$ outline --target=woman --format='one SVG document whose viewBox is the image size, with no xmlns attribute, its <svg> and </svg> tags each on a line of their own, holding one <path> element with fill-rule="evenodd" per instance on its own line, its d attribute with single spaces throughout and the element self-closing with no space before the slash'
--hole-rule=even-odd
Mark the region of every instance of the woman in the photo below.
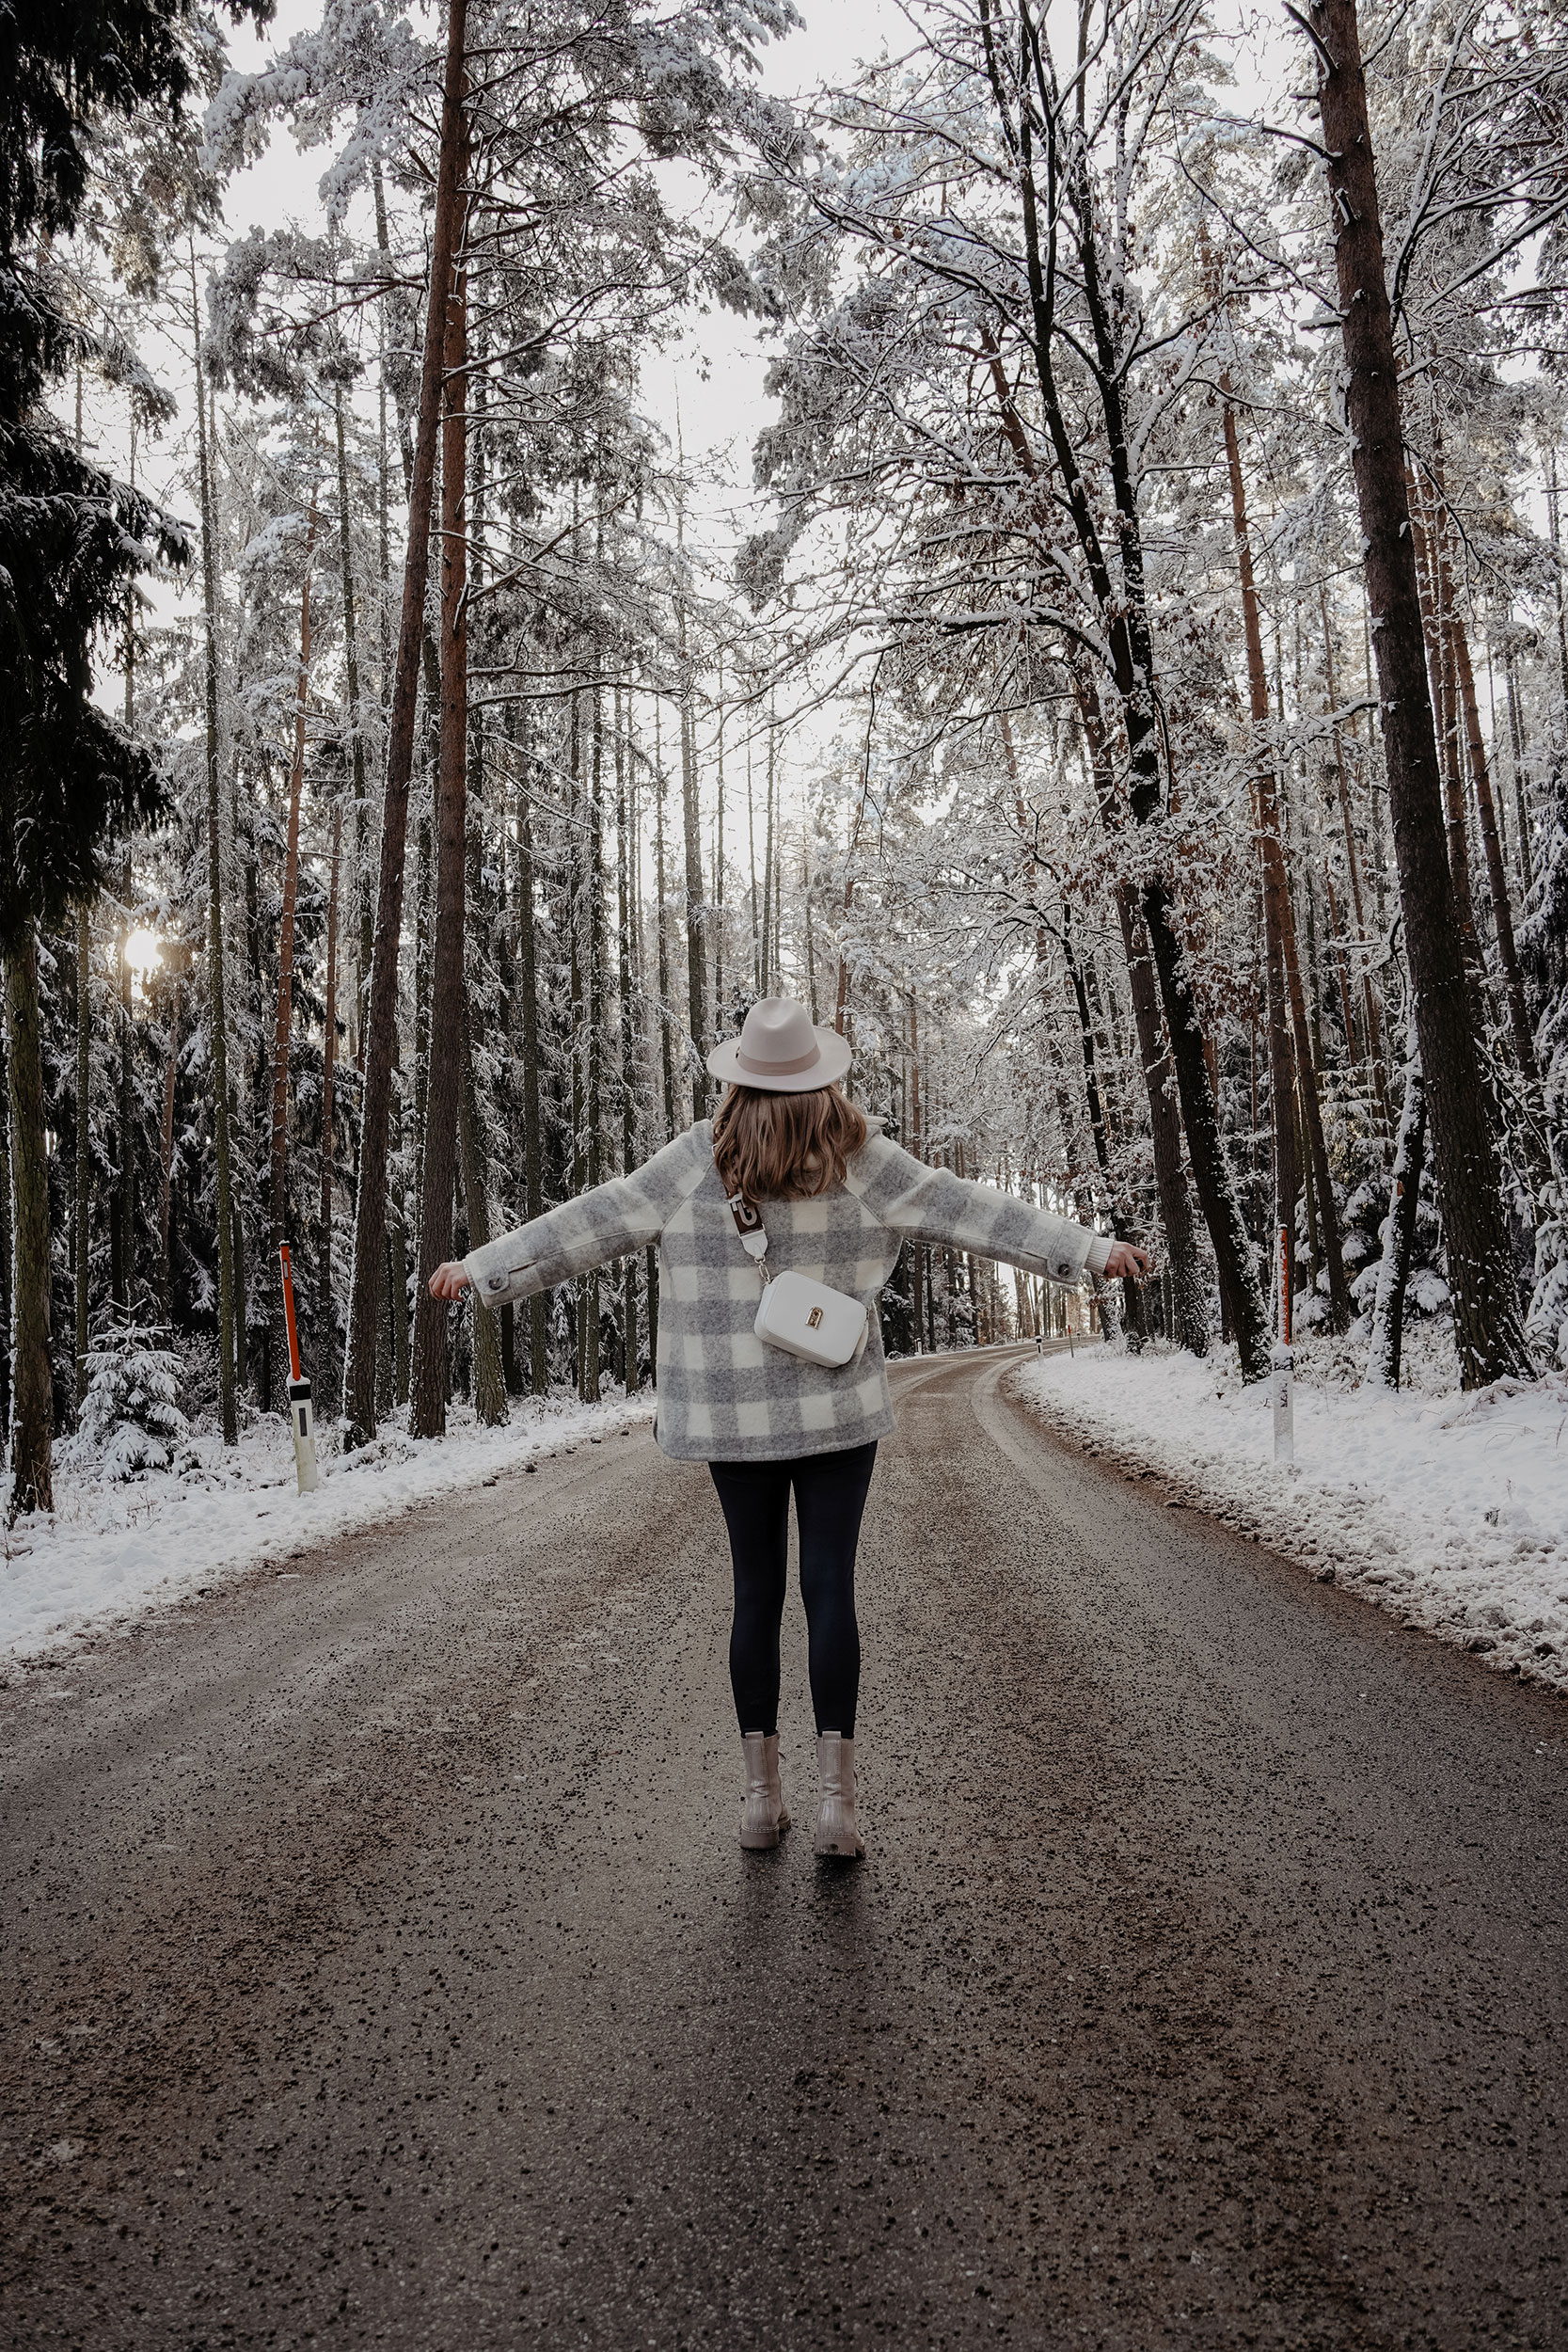
<svg viewBox="0 0 1568 2352">
<path fill-rule="evenodd" d="M 858 1535 L 879 1440 L 894 1426 L 876 1303 L 907 1239 L 997 1258 L 1070 1286 L 1084 1274 L 1142 1274 L 1146 1255 L 999 1192 L 915 1161 L 876 1130 L 839 1090 L 851 1050 L 834 1031 L 816 1028 L 800 1004 L 780 997 L 754 1004 L 738 1039 L 717 1047 L 706 1066 L 730 1088 L 715 1121 L 699 1121 L 635 1171 L 579 1197 L 433 1275 L 433 1295 L 452 1299 L 470 1285 L 488 1308 L 523 1300 L 656 1241 L 660 1250 L 656 1438 L 667 1454 L 708 1463 L 729 1530 L 736 1592 L 729 1663 L 746 1764 L 741 1846 L 770 1849 L 789 1824 L 779 1775 L 777 1721 L 790 1488 L 795 1492 L 820 1786 L 815 1851 L 851 1859 L 864 1853 L 857 1824 L 854 1748 L 860 1651 L 852 1584 Z M 781 1351 L 755 1334 L 759 1270 L 741 1230 L 757 1228 L 759 1211 L 769 1276 L 792 1270 L 862 1303 L 867 1314 L 864 1341 L 847 1363 L 827 1367 Z"/>
</svg>

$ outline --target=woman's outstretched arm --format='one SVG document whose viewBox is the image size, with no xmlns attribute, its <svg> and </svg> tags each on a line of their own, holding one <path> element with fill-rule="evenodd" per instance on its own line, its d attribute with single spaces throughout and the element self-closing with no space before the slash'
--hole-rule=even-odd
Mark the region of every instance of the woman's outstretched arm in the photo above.
<svg viewBox="0 0 1568 2352">
<path fill-rule="evenodd" d="M 453 1299 L 471 1285 L 483 1304 L 493 1308 L 525 1299 L 657 1240 L 669 1217 L 711 1166 L 711 1143 L 689 1129 L 636 1170 L 586 1192 L 460 1260 L 441 1264 L 430 1279 L 434 1296 Z"/>
<path fill-rule="evenodd" d="M 1097 1275 L 1142 1274 L 1148 1267 L 1148 1252 L 1132 1245 L 1113 1240 L 988 1185 L 958 1178 L 950 1171 L 920 1163 L 883 1136 L 873 1136 L 856 1161 L 849 1180 L 874 1216 L 891 1230 L 933 1246 L 957 1248 L 1008 1263 L 1068 1286 L 1076 1284 L 1085 1270 Z"/>
</svg>

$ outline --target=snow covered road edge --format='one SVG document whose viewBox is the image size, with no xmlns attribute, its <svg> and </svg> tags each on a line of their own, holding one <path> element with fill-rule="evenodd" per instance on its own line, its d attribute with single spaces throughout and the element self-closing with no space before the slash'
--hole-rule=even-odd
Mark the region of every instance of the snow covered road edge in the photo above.
<svg viewBox="0 0 1568 2352">
<path fill-rule="evenodd" d="M 69 1499 L 62 1510 L 25 1518 L 0 1539 L 0 1675 L 58 1653 L 76 1639 L 125 1631 L 150 1609 L 180 1603 L 269 1563 L 304 1561 L 325 1541 L 393 1519 L 449 1492 L 488 1485 L 554 1453 L 602 1441 L 652 1420 L 653 1398 L 614 1396 L 592 1406 L 565 1397 L 513 1401 L 505 1426 L 484 1428 L 461 1403 L 449 1407 L 449 1435 L 439 1439 L 413 1440 L 404 1433 L 405 1408 L 390 1418 L 373 1444 L 346 1454 L 336 1449 L 336 1433 L 323 1432 L 322 1485 L 311 1496 L 297 1494 L 291 1435 L 281 1417 L 263 1416 L 227 1452 L 211 1430 L 182 1450 L 174 1470 L 122 1482 L 86 1475 L 61 1483 Z"/>
<path fill-rule="evenodd" d="M 1136 1476 L 1160 1478 L 1172 1502 L 1201 1509 L 1436 1637 L 1481 1655 L 1489 1666 L 1568 1691 L 1568 1375 L 1555 1374 L 1532 1385 L 1505 1381 L 1467 1395 L 1379 1394 L 1297 1382 L 1294 1470 L 1275 1467 L 1267 1391 L 1243 1389 L 1222 1357 L 1204 1361 L 1163 1349 L 1138 1357 L 1099 1347 L 1021 1365 L 1006 1385 L 1050 1427 Z"/>
</svg>

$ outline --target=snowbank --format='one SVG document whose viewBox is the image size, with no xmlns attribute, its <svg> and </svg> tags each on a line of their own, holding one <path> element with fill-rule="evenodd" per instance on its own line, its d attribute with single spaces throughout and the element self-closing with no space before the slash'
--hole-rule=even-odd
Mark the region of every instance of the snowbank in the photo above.
<svg viewBox="0 0 1568 2352">
<path fill-rule="evenodd" d="M 652 1400 L 613 1398 L 593 1406 L 563 1399 L 513 1401 L 507 1426 L 486 1429 L 461 1404 L 449 1408 L 449 1435 L 441 1440 L 414 1440 L 405 1434 L 405 1412 L 391 1416 L 373 1445 L 343 1455 L 332 1432 L 319 1433 L 322 1484 L 315 1495 L 297 1495 L 291 1435 L 281 1418 L 262 1418 L 227 1453 L 214 1432 L 196 1435 L 179 1449 L 173 1470 L 123 1484 L 102 1478 L 90 1460 L 76 1461 L 70 1440 L 56 1453 L 56 1512 L 29 1516 L 0 1535 L 0 1662 L 49 1650 L 64 1638 L 153 1604 L 169 1601 L 271 1560 L 285 1561 L 330 1537 L 389 1518 L 449 1490 L 489 1483 L 542 1455 L 603 1438 L 651 1419 Z"/>
<path fill-rule="evenodd" d="M 1275 1467 L 1268 1391 L 1241 1388 L 1232 1357 L 1201 1361 L 1163 1348 L 1135 1357 L 1097 1347 L 1025 1364 L 1013 1387 L 1055 1429 L 1170 1484 L 1172 1499 L 1211 1510 L 1280 1551 L 1442 1638 L 1485 1655 L 1488 1663 L 1568 1688 L 1568 1374 L 1557 1373 L 1533 1385 L 1505 1380 L 1468 1395 L 1352 1391 L 1344 1349 L 1297 1348 L 1293 1471 Z"/>
</svg>

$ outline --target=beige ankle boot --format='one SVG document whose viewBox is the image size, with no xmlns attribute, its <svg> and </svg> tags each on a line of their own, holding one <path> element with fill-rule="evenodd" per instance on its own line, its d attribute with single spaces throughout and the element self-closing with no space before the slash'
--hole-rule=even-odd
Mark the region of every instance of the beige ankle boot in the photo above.
<svg viewBox="0 0 1568 2352">
<path fill-rule="evenodd" d="M 857 1828 L 854 1740 L 833 1732 L 818 1734 L 817 1750 L 820 1796 L 815 1841 L 816 1855 L 855 1859 L 863 1855 L 865 1849 Z"/>
<path fill-rule="evenodd" d="M 741 1811 L 740 1842 L 744 1850 L 760 1851 L 776 1847 L 782 1835 L 790 1825 L 790 1819 L 783 1800 L 778 1750 L 778 1735 L 742 1734 L 747 1785 Z"/>
</svg>

